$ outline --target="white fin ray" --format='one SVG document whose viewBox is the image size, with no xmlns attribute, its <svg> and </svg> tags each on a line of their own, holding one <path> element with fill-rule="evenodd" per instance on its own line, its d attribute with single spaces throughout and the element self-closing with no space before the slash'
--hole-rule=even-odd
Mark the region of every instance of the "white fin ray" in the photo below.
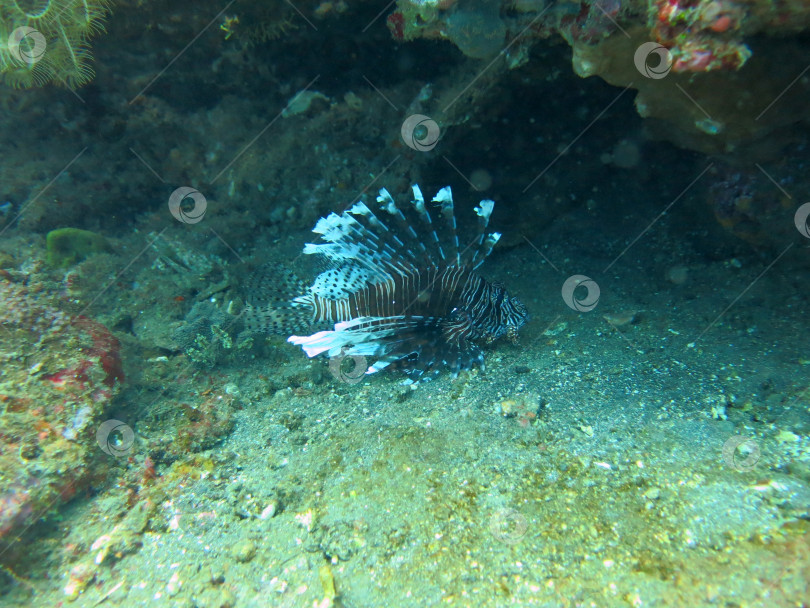
<svg viewBox="0 0 810 608">
<path fill-rule="evenodd" d="M 434 197 L 432 201 L 441 205 L 441 214 L 445 222 L 446 229 L 449 233 L 448 256 L 449 262 L 461 267 L 461 261 L 459 253 L 459 243 L 456 228 L 456 221 L 454 213 L 454 207 L 451 188 L 448 186 L 441 189 Z"/>
<path fill-rule="evenodd" d="M 367 368 L 366 374 L 374 373 L 401 358 L 408 349 L 401 348 L 413 339 L 413 335 L 418 335 L 418 330 L 426 325 L 437 322 L 434 318 L 417 316 L 397 316 L 393 317 L 360 317 L 335 324 L 334 330 L 322 331 L 309 336 L 290 336 L 287 341 L 292 344 L 301 346 L 309 358 L 324 354 L 330 357 L 373 357 L 378 359 Z M 416 349 L 417 342 L 413 342 Z"/>
<path fill-rule="evenodd" d="M 412 185 L 412 206 L 420 222 L 411 224 L 390 193 L 384 188 L 379 191 L 377 201 L 387 216 L 394 219 L 394 231 L 362 201 L 356 203 L 347 211 L 341 214 L 332 213 L 317 222 L 313 232 L 321 236 L 321 242 L 306 244 L 303 253 L 323 255 L 330 263 L 330 269 L 317 278 L 311 289 L 312 293 L 330 298 L 345 297 L 368 285 L 378 284 L 404 272 L 423 272 L 428 269 L 438 269 L 452 265 L 472 270 L 480 266 L 500 237 L 498 233 L 485 234 L 495 203 L 490 200 L 482 200 L 475 209 L 478 220 L 478 235 L 461 251 L 457 228 L 451 187 L 443 187 L 431 200 L 440 207 L 443 238 L 439 237 L 419 185 Z M 347 270 L 348 275 L 342 278 L 334 273 Z"/>
</svg>

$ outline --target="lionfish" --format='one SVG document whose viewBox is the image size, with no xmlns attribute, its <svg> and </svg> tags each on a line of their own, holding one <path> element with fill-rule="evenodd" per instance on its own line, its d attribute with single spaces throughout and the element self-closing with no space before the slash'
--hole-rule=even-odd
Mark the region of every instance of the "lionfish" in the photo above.
<svg viewBox="0 0 810 608">
<path fill-rule="evenodd" d="M 504 335 L 516 342 L 518 330 L 529 320 L 526 308 L 517 298 L 510 296 L 502 285 L 489 282 L 476 273 L 501 236 L 498 232 L 485 234 L 495 202 L 483 199 L 475 210 L 478 217 L 478 234 L 462 248 L 457 235 L 451 188 L 443 187 L 431 201 L 440 206 L 441 239 L 418 186 L 414 184 L 411 216 L 414 212 L 422 224 L 415 228 L 385 188 L 380 190 L 377 200 L 388 217 L 383 220 L 361 201 L 345 212 L 319 219 L 313 230 L 321 242 L 305 245 L 303 253 L 323 256 L 328 266 L 309 287 L 289 273 L 279 282 L 278 273 L 262 276 L 249 294 L 245 317 L 248 329 L 288 335 L 288 342 L 301 346 L 309 358 L 325 353 L 331 358 L 349 357 L 366 365 L 365 374 L 372 374 L 392 364 L 404 370 L 412 380 L 428 378 L 447 366 L 454 374 L 477 365 L 484 369 L 484 354 L 478 343 L 490 343 Z M 289 335 L 302 330 L 322 329 L 310 335 Z"/>
</svg>

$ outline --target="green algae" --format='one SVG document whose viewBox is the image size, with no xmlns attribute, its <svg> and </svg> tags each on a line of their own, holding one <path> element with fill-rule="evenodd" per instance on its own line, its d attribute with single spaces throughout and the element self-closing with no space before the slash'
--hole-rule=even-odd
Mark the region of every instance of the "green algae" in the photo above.
<svg viewBox="0 0 810 608">
<path fill-rule="evenodd" d="M 108 252 L 112 250 L 106 239 L 97 233 L 80 229 L 67 227 L 53 230 L 48 233 L 46 237 L 47 261 L 50 266 L 57 268 L 64 268 L 72 265 L 94 254 Z"/>
</svg>

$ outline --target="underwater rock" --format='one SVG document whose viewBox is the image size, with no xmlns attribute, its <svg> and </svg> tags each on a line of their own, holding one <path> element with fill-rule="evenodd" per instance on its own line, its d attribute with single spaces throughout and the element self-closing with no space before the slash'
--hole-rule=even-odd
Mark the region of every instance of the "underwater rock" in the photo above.
<svg viewBox="0 0 810 608">
<path fill-rule="evenodd" d="M 447 1 L 398 0 L 396 9 L 387 20 L 394 39 L 404 41 L 420 38 L 450 40 L 469 58 L 488 59 L 503 48 L 506 68 L 516 68 L 530 59 L 529 50 L 543 40 L 559 35 L 573 48 L 573 69 L 582 78 L 597 75 L 612 85 L 637 89 L 636 106 L 653 136 L 671 141 L 678 146 L 711 154 L 724 154 L 751 161 L 772 157 L 796 135 L 791 125 L 810 120 L 810 83 L 799 78 L 810 59 L 810 50 L 795 35 L 810 28 L 810 3 L 794 2 L 774 7 L 769 0 L 658 0 L 562 1 L 549 4 L 524 0 L 519 2 L 472 0 Z M 653 55 L 664 61 L 658 73 L 655 65 L 645 67 L 644 60 Z M 646 43 L 654 51 L 644 54 L 637 55 Z"/>
<path fill-rule="evenodd" d="M 112 427 L 103 437 L 99 437 L 104 413 L 124 381 L 119 342 L 103 325 L 84 316 L 72 317 L 60 309 L 58 298 L 49 294 L 30 274 L 9 273 L 0 282 L 0 322 L 6 330 L 0 345 L 0 357 L 5 361 L 0 387 L 0 471 L 0 542 L 14 542 L 14 537 L 73 497 L 88 482 L 94 462 L 101 458 L 114 459 L 110 447 L 117 437 Z"/>
<path fill-rule="evenodd" d="M 473 2 L 465 3 L 464 7 L 452 12 L 446 19 L 445 35 L 467 56 L 478 59 L 485 59 L 493 57 L 504 47 L 506 35 L 506 27 L 499 17 L 499 0 L 476 0 Z"/>
<path fill-rule="evenodd" d="M 298 115 L 325 109 L 328 107 L 330 100 L 327 96 L 317 91 L 304 90 L 297 93 L 290 100 L 280 115 L 285 118 Z"/>
<path fill-rule="evenodd" d="M 637 89 L 635 104 L 638 114 L 644 118 L 647 135 L 655 139 L 665 139 L 681 147 L 709 154 L 724 155 L 738 161 L 759 161 L 778 156 L 784 145 L 796 138 L 795 123 L 810 120 L 810 106 L 806 102 L 810 89 L 810 83 L 800 80 L 789 86 L 810 60 L 810 50 L 791 40 L 766 40 L 755 46 L 756 51 L 744 68 L 738 71 L 714 71 L 699 73 L 677 73 L 673 70 L 662 78 L 643 77 L 630 59 L 649 34 L 645 27 L 627 30 L 630 37 L 614 36 L 596 45 L 574 43 L 574 70 L 582 77 L 597 75 L 612 85 Z M 768 104 L 777 99 L 776 107 L 768 108 Z"/>
<path fill-rule="evenodd" d="M 232 555 L 235 561 L 242 563 L 250 562 L 255 556 L 257 551 L 257 546 L 251 541 L 246 539 L 237 543 L 232 550 Z"/>
<path fill-rule="evenodd" d="M 727 165 L 718 165 L 709 175 L 709 184 L 706 195 L 706 202 L 719 224 L 731 234 L 759 250 L 780 251 L 788 241 L 801 243 L 803 237 L 790 220 L 797 206 L 786 190 L 780 191 L 761 170 L 743 168 Z M 770 169 L 772 178 L 778 179 L 781 174 L 792 174 L 791 168 L 786 162 L 782 168 Z M 806 256 L 798 255 L 796 260 L 804 267 L 808 266 Z M 788 187 L 791 180 L 783 180 Z M 787 256 L 790 261 L 793 256 Z"/>
</svg>

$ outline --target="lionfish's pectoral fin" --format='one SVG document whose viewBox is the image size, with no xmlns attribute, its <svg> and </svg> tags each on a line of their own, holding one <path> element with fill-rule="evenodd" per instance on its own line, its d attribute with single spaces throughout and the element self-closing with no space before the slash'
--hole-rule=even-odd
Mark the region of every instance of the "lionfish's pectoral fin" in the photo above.
<svg viewBox="0 0 810 608">
<path fill-rule="evenodd" d="M 482 350 L 474 344 L 469 344 L 463 348 L 451 344 L 436 342 L 428 348 L 423 349 L 419 357 L 408 358 L 403 359 L 400 365 L 411 380 L 427 380 L 437 375 L 443 366 L 450 370 L 454 377 L 463 371 L 478 367 L 484 372 L 484 355 Z"/>
<path fill-rule="evenodd" d="M 410 316 L 396 317 L 362 317 L 337 323 L 332 330 L 318 332 L 309 336 L 290 336 L 287 341 L 293 344 L 301 346 L 309 357 L 325 354 L 330 357 L 361 357 L 366 359 L 367 374 L 375 373 L 401 358 L 419 354 L 425 345 L 426 337 L 435 333 L 430 329 L 436 327 L 438 321 L 432 317 Z"/>
</svg>

